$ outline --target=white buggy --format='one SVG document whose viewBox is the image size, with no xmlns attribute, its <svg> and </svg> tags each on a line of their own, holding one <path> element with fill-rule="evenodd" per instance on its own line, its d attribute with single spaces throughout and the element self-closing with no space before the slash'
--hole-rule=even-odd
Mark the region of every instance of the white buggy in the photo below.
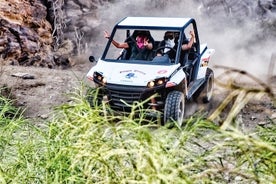
<svg viewBox="0 0 276 184">
<path fill-rule="evenodd" d="M 147 17 L 126 17 L 120 21 L 115 25 L 102 56 L 90 70 L 87 75 L 88 81 L 90 81 L 92 86 L 99 89 L 97 99 L 98 103 L 105 99 L 113 110 L 124 112 L 129 112 L 133 103 L 138 102 L 143 102 L 143 108 L 161 112 L 161 117 L 163 124 L 172 121 L 176 121 L 181 126 L 184 117 L 185 101 L 203 94 L 203 102 L 209 102 L 212 96 L 214 77 L 213 71 L 208 66 L 210 59 L 215 50 L 207 48 L 207 44 L 200 44 L 196 23 L 194 19 L 190 18 Z M 120 51 L 111 44 L 112 39 L 124 41 L 136 30 L 142 30 L 149 31 L 154 40 L 154 47 L 152 51 L 151 57 L 146 60 L 131 60 L 125 57 L 127 53 L 127 49 Z M 160 56 L 155 55 L 159 49 L 165 49 L 158 46 L 166 31 L 170 31 L 178 34 L 177 42 L 181 44 L 188 34 L 191 29 L 195 34 L 195 41 L 191 49 L 187 52 L 185 58 L 183 56 L 180 44 L 174 50 L 175 53 L 172 59 L 165 53 Z M 93 61 L 95 57 L 91 56 L 89 60 Z"/>
</svg>

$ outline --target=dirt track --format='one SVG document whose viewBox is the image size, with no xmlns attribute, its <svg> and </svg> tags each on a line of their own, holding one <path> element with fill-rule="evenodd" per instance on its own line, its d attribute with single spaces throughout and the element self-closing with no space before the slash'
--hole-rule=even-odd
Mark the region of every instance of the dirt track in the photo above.
<svg viewBox="0 0 276 184">
<path fill-rule="evenodd" d="M 91 66 L 93 66 L 89 62 L 77 65 L 70 69 L 64 70 L 42 68 L 14 66 L 1 66 L 1 79 L 0 86 L 6 85 L 11 89 L 13 94 L 17 100 L 18 105 L 26 109 L 24 113 L 25 117 L 39 121 L 51 117 L 51 113 L 55 107 L 68 101 L 69 99 L 66 94 L 75 90 L 75 87 L 79 87 L 79 82 L 84 79 L 86 74 Z M 276 107 L 274 107 L 270 98 L 265 97 L 260 100 L 252 100 L 240 113 L 238 117 L 242 127 L 246 129 L 253 129 L 257 124 L 266 125 L 271 123 L 271 119 L 276 119 Z M 214 96 L 212 102 L 206 105 L 198 103 L 189 102 L 186 107 L 189 116 L 199 110 L 208 111 L 209 114 L 214 111 L 225 97 L 227 93 L 216 87 L 214 91 Z M 276 76 L 271 81 L 271 87 L 276 88 Z M 34 78 L 32 79 L 23 79 L 22 76 L 24 73 L 26 78 Z"/>
<path fill-rule="evenodd" d="M 79 82 L 84 79 L 86 74 L 90 67 L 90 63 L 88 61 L 86 64 L 78 65 L 70 69 L 65 70 L 42 68 L 32 67 L 10 66 L 1 66 L 1 82 L 0 86 L 6 85 L 11 89 L 13 94 L 17 100 L 17 105 L 25 109 L 24 116 L 32 119 L 36 118 L 40 118 L 44 119 L 49 118 L 50 114 L 55 107 L 69 100 L 67 94 L 75 90 L 75 87 L 79 87 Z"/>
</svg>

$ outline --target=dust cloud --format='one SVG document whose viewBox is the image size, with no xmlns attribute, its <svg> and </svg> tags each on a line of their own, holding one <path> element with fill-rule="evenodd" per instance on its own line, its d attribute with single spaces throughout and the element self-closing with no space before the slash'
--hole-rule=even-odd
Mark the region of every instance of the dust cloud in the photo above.
<svg viewBox="0 0 276 184">
<path fill-rule="evenodd" d="M 276 49 L 275 45 L 276 41 L 275 36 L 264 30 L 256 13 L 256 3 L 244 4 L 240 5 L 236 3 L 229 8 L 225 7 L 225 5 L 217 3 L 215 4 L 208 4 L 206 0 L 188 1 L 190 0 L 172 0 L 168 1 L 162 0 L 121 0 L 116 2 L 107 4 L 100 9 L 98 13 L 101 24 L 98 29 L 97 43 L 103 43 L 98 45 L 97 57 L 99 57 L 105 45 L 106 41 L 103 37 L 103 30 L 107 30 L 111 31 L 115 23 L 127 16 L 156 16 L 179 17 L 190 17 L 196 19 L 201 43 L 208 43 L 208 48 L 214 48 L 216 52 L 211 62 L 211 66 L 219 65 L 231 67 L 246 71 L 254 76 L 267 78 L 267 74 L 272 75 L 276 75 L 276 69 L 269 68 L 269 66 L 276 66 L 271 64 L 273 61 L 272 56 Z M 268 15 L 273 17 L 273 14 Z"/>
</svg>

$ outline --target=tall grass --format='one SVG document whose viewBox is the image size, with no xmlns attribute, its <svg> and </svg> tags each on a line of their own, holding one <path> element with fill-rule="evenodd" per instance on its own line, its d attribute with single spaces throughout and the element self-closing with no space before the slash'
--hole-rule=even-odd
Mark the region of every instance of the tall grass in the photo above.
<svg viewBox="0 0 276 184">
<path fill-rule="evenodd" d="M 251 134 L 245 134 L 229 125 L 227 129 L 223 129 L 215 124 L 200 117 L 192 117 L 187 119 L 183 127 L 177 127 L 169 129 L 154 122 L 143 122 L 143 116 L 122 116 L 114 114 L 110 116 L 108 106 L 104 103 L 91 108 L 83 93 L 82 88 L 71 95 L 72 101 L 59 107 L 54 115 L 55 119 L 45 123 L 45 127 L 37 127 L 16 114 L 7 117 L 1 116 L 1 122 L 0 137 L 0 183 L 108 183 L 276 183 L 276 169 L 275 120 L 272 120 L 272 127 L 262 128 Z M 9 99 L 3 103 L 10 108 Z"/>
</svg>

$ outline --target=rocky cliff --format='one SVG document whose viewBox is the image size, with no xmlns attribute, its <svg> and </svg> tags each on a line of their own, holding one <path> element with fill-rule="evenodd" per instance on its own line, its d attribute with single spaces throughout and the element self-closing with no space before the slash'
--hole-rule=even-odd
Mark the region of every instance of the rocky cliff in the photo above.
<svg viewBox="0 0 276 184">
<path fill-rule="evenodd" d="M 163 16 L 185 16 L 190 15 L 195 16 L 199 12 L 203 13 L 204 19 L 215 19 L 215 21 L 221 19 L 221 23 L 230 21 L 243 23 L 250 19 L 261 24 L 260 35 L 264 32 L 271 37 L 276 37 L 276 0 L 246 0 L 242 1 L 238 0 L 197 0 L 193 2 L 180 0 L 142 0 L 138 1 L 132 0 L 122 0 L 118 1 L 110 0 L 0 0 L 0 63 L 5 64 L 20 65 L 27 66 L 31 65 L 52 68 L 61 67 L 63 68 L 71 65 L 71 56 L 83 54 L 93 42 L 96 42 L 95 37 L 99 35 L 99 31 L 103 29 L 103 24 L 109 21 L 113 23 L 125 16 L 139 16 L 143 15 L 148 16 L 160 16 L 161 11 Z M 172 6 L 182 8 L 175 11 L 169 11 Z M 192 4 L 194 8 L 189 8 Z M 111 25 L 106 25 L 109 29 Z M 223 26 L 219 24 L 219 29 Z"/>
<path fill-rule="evenodd" d="M 77 53 L 79 54 L 83 48 L 84 43 L 81 42 L 84 36 L 89 36 L 94 24 L 86 18 L 83 19 L 84 16 L 89 17 L 94 17 L 93 10 L 97 9 L 98 6 L 103 4 L 104 1 L 93 1 L 69 0 L 64 2 L 63 0 L 0 0 L 0 60 L 2 64 L 48 67 L 49 68 L 63 67 L 63 68 L 71 65 L 70 56 Z"/>
<path fill-rule="evenodd" d="M 221 20 L 229 22 L 245 24 L 248 22 L 258 24 L 261 26 L 260 34 L 264 35 L 263 33 L 265 32 L 267 36 L 275 38 L 276 36 L 276 0 L 241 0 L 243 1 L 237 0 L 198 0 L 201 4 L 202 11 L 210 17 L 216 20 Z"/>
<path fill-rule="evenodd" d="M 31 65 L 53 67 L 55 64 L 52 58 L 52 46 L 53 42 L 52 31 L 52 27 L 50 23 L 46 20 L 47 14 L 47 9 L 42 3 L 38 1 L 16 0 L 0 0 L 0 53 L 4 63 L 8 64 L 21 65 Z"/>
</svg>

